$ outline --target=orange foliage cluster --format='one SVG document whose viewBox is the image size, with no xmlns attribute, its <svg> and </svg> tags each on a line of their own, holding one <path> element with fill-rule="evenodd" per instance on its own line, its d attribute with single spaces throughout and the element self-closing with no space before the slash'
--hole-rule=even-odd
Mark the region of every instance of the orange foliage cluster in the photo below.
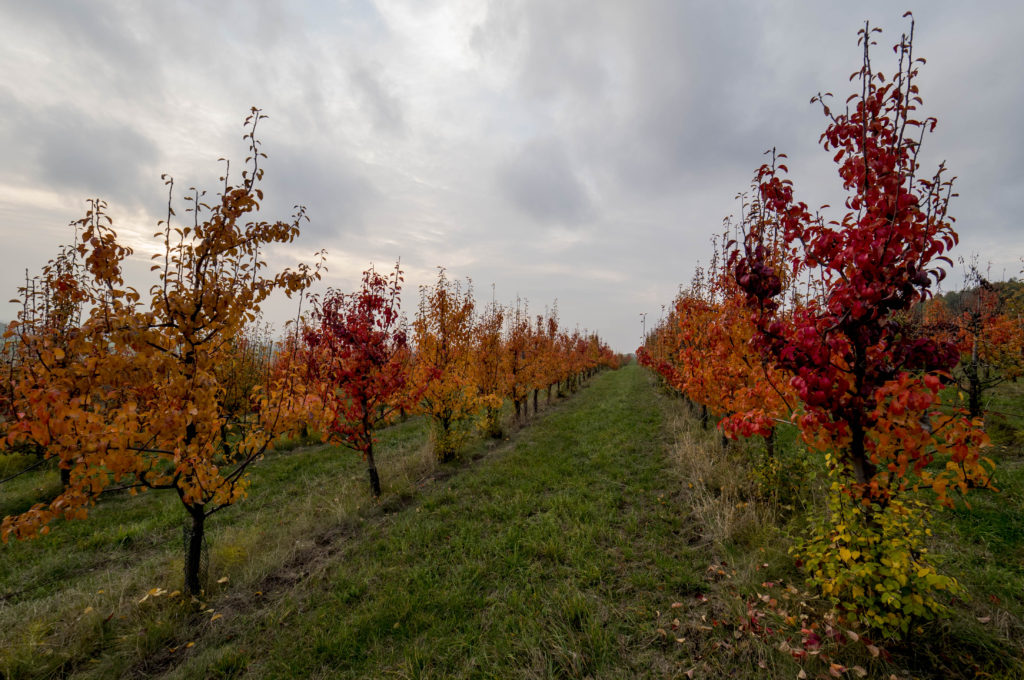
<svg viewBox="0 0 1024 680">
<path fill-rule="evenodd" d="M 637 353 L 639 363 L 655 370 L 669 386 L 703 408 L 706 418 L 714 414 L 724 435 L 733 439 L 758 435 L 770 437 L 778 421 L 788 422 L 796 397 L 787 376 L 772 362 L 753 347 L 751 341 L 757 331 L 743 296 L 727 268 L 723 252 L 716 252 L 707 271 L 698 270 L 690 287 L 677 295 L 669 313 L 647 337 Z M 724 248 L 725 238 L 714 242 Z M 755 214 L 756 203 L 749 214 Z"/>
<path fill-rule="evenodd" d="M 412 367 L 412 383 L 422 386 L 421 409 L 435 421 L 435 451 L 442 461 L 454 457 L 469 426 L 482 416 L 482 428 L 493 436 L 501 436 L 499 412 L 505 398 L 513 402 L 517 420 L 522 421 L 528 412 L 528 398 L 532 390 L 535 413 L 540 391 L 547 390 L 548 401 L 554 385 L 571 392 L 602 367 L 617 368 L 619 360 L 596 335 L 559 332 L 557 312 L 537 317 L 532 324 L 524 302 L 518 300 L 514 309 L 506 309 L 494 301 L 478 316 L 471 288 L 450 280 L 442 268 L 434 285 L 422 288 L 418 314 L 412 325 L 414 344 Z"/>
<path fill-rule="evenodd" d="M 389 278 L 367 271 L 360 291 L 348 295 L 331 290 L 323 300 L 314 297 L 315 315 L 291 330 L 283 343 L 272 340 L 268 327 L 259 325 L 260 306 L 275 292 L 304 295 L 320 277 L 324 254 L 317 263 L 268 274 L 265 253 L 270 246 L 294 242 L 305 216 L 301 207 L 290 221 L 267 222 L 256 218 L 263 198 L 260 144 L 254 131 L 264 116 L 255 108 L 245 124 L 249 154 L 238 184 L 232 184 L 226 171 L 215 199 L 190 189 L 188 224 L 178 225 L 172 208 L 173 180 L 169 180 L 168 216 L 155 236 L 161 246 L 151 265 L 156 277 L 146 296 L 125 283 L 121 268 L 133 252 L 116 235 L 102 201 L 94 200 L 86 217 L 74 223 L 76 239 L 20 290 L 21 313 L 5 333 L 0 366 L 0 451 L 33 452 L 38 462 L 57 460 L 64 487 L 54 499 L 2 520 L 2 540 L 47 534 L 55 519 L 84 519 L 102 494 L 112 489 L 169 489 L 178 496 L 190 522 L 185 559 L 185 590 L 201 592 L 200 564 L 206 518 L 246 496 L 249 469 L 286 434 L 314 429 L 366 457 L 375 494 L 381 493 L 373 458 L 374 431 L 402 413 L 421 411 L 438 423 L 437 451 L 445 460 L 458 453 L 458 436 L 483 411 L 491 415 L 490 434 L 500 433 L 500 411 L 505 399 L 513 399 L 522 418 L 527 396 L 555 385 L 571 391 L 602 366 L 618 367 L 618 359 L 596 335 L 559 332 L 556 314 L 531 321 L 523 308 L 512 312 L 494 303 L 478 316 L 471 291 L 440 273 L 435 286 L 423 288 L 419 311 L 410 329 L 399 308 L 400 269 Z"/>
</svg>

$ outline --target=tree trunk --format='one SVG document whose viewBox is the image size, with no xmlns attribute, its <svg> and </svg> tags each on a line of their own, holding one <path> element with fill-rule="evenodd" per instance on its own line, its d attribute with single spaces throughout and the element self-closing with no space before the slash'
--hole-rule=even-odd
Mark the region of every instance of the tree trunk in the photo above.
<svg viewBox="0 0 1024 680">
<path fill-rule="evenodd" d="M 536 416 L 538 412 L 538 394 L 539 390 L 534 388 L 533 395 L 533 405 L 534 415 Z"/>
<path fill-rule="evenodd" d="M 59 467 L 59 470 L 61 486 L 65 489 L 70 485 L 70 468 Z"/>
<path fill-rule="evenodd" d="M 867 457 L 865 446 L 865 432 L 863 426 L 859 423 L 851 423 L 851 441 L 850 446 L 851 460 L 856 478 L 857 483 L 861 485 L 867 485 L 874 476 L 876 472 L 876 468 Z"/>
<path fill-rule="evenodd" d="M 981 416 L 981 381 L 979 372 L 977 346 L 977 341 L 975 338 L 972 348 L 971 362 L 967 374 L 969 382 L 969 388 L 968 392 L 969 400 L 969 412 L 971 417 L 974 418 Z"/>
<path fill-rule="evenodd" d="M 366 453 L 367 468 L 368 472 L 371 490 L 375 498 L 379 498 L 381 495 L 381 489 L 379 477 L 375 462 L 371 443 L 369 448 Z"/>
<path fill-rule="evenodd" d="M 773 427 L 765 438 L 764 436 L 766 457 L 770 460 L 774 460 L 776 455 L 775 448 L 775 431 Z"/>
<path fill-rule="evenodd" d="M 190 595 L 199 595 L 204 589 L 201 576 L 202 556 L 203 551 L 205 514 L 203 506 L 186 506 L 192 521 L 186 547 L 184 580 L 185 592 Z"/>
<path fill-rule="evenodd" d="M 226 459 L 230 459 L 231 453 L 231 448 L 228 439 L 228 429 L 226 419 L 221 425 L 220 429 L 221 445 L 222 453 Z"/>
<path fill-rule="evenodd" d="M 487 437 L 498 439 L 502 437 L 500 422 L 500 413 L 495 407 L 487 406 L 484 411 L 483 422 L 483 429 Z"/>
</svg>

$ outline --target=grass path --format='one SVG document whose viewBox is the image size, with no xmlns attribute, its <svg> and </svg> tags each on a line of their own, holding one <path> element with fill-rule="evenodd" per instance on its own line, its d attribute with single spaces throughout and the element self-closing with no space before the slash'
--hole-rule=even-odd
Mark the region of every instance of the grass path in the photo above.
<svg viewBox="0 0 1024 680">
<path fill-rule="evenodd" d="M 363 677 L 438 678 L 658 677 L 674 675 L 656 628 L 656 610 L 674 599 L 704 589 L 699 558 L 680 540 L 682 519 L 662 496 L 679 482 L 665 461 L 662 412 L 647 375 L 635 366 L 598 376 L 582 394 L 524 431 L 513 447 L 464 470 L 424 494 L 419 503 L 367 525 L 362 534 L 347 540 L 330 565 L 264 609 L 221 619 L 224 625 L 198 644 L 191 657 L 170 674 L 176 677 Z"/>
</svg>

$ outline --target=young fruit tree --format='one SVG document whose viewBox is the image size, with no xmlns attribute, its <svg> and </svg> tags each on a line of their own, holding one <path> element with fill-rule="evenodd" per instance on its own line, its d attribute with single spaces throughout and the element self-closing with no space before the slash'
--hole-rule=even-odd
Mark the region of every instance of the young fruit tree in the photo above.
<svg viewBox="0 0 1024 680">
<path fill-rule="evenodd" d="M 32 454 L 37 459 L 28 469 L 39 467 L 46 461 L 46 450 L 53 435 L 49 420 L 27 418 L 25 414 L 48 400 L 44 395 L 54 389 L 49 379 L 54 371 L 63 372 L 80 360 L 84 341 L 81 325 L 84 306 L 97 295 L 97 290 L 90 290 L 88 278 L 79 257 L 76 242 L 61 247 L 57 256 L 44 266 L 41 275 L 30 278 L 27 273 L 25 286 L 19 288 L 19 299 L 11 301 L 22 304 L 17 316 L 4 333 L 2 365 L 3 390 L 0 394 L 0 425 L 6 449 Z M 66 462 L 58 465 L 63 487 L 68 484 L 70 468 Z"/>
<path fill-rule="evenodd" d="M 473 333 L 475 305 L 471 289 L 463 290 L 459 283 L 448 279 L 443 268 L 440 268 L 436 283 L 430 287 L 422 286 L 419 309 L 413 324 L 415 343 L 414 381 L 421 393 L 420 407 L 433 420 L 433 440 L 436 457 L 444 463 L 456 457 L 477 414 L 485 404 L 481 399 L 475 377 L 473 352 L 474 348 Z"/>
<path fill-rule="evenodd" d="M 830 121 L 820 141 L 833 158 L 847 195 L 844 214 L 830 222 L 797 200 L 793 184 L 776 154 L 756 174 L 765 219 L 753 222 L 730 260 L 755 322 L 752 344 L 790 377 L 790 384 L 800 401 L 795 419 L 807 447 L 824 455 L 832 481 L 828 508 L 794 549 L 809 579 L 845 618 L 869 626 L 888 638 L 907 635 L 914 621 L 937 617 L 946 608 L 939 596 L 958 590 L 956 579 L 938 573 L 926 557 L 930 506 L 953 504 L 952 490 L 964 495 L 972 486 L 990 486 L 992 462 L 979 454 L 986 440 L 980 421 L 941 401 L 941 391 L 961 357 L 956 345 L 918 322 L 914 307 L 929 298 L 958 239 L 947 211 L 953 188 L 942 164 L 931 176 L 920 174 L 919 156 L 925 133 L 935 129 L 935 118 L 919 118 L 918 69 L 923 60 L 913 57 L 912 30 L 896 45 L 897 64 L 889 79 L 873 67 L 870 50 L 876 30 L 867 25 L 859 32 L 863 66 L 852 77 L 860 86 L 837 113 L 829 104 L 829 95 L 815 96 Z M 783 314 L 784 279 L 788 275 L 807 282 L 814 293 Z M 778 232 L 792 253 L 787 272 L 770 259 L 769 228 Z"/>
<path fill-rule="evenodd" d="M 984 395 L 1005 381 L 1017 380 L 1024 372 L 1024 327 L 995 284 L 986 279 L 976 266 L 972 264 L 965 283 L 971 288 L 959 294 L 957 309 L 949 309 L 941 298 L 933 301 L 929 314 L 937 325 L 948 332 L 960 353 L 960 361 L 953 373 L 953 377 L 961 391 L 967 396 L 968 409 L 971 417 L 980 418 L 984 416 Z"/>
<path fill-rule="evenodd" d="M 786 168 L 775 155 L 756 175 L 767 220 L 753 223 L 733 258 L 735 280 L 743 290 L 757 326 L 754 344 L 789 374 L 804 410 L 798 422 L 807 443 L 837 455 L 836 463 L 853 475 L 852 491 L 869 505 L 920 481 L 934 488 L 941 503 L 950 503 L 945 490 L 986 483 L 989 475 L 978 452 L 983 435 L 971 420 L 936 409 L 943 376 L 948 376 L 960 357 L 955 345 L 925 334 L 908 313 L 912 306 L 930 296 L 932 284 L 944 278 L 943 261 L 958 239 L 946 211 L 953 187 L 942 164 L 931 177 L 921 177 L 918 161 L 923 135 L 935 127 L 935 118 L 916 119 L 920 98 L 916 81 L 921 60 L 912 55 L 912 32 L 897 45 L 898 67 L 891 80 L 874 70 L 869 54 L 873 36 L 879 29 L 864 28 L 860 33 L 864 64 L 854 76 L 861 86 L 839 113 L 831 110 L 827 95 L 816 96 L 830 122 L 820 141 L 833 154 L 847 196 L 845 215 L 829 222 L 796 200 L 792 181 L 783 178 Z M 769 260 L 764 226 L 777 224 L 786 245 L 794 248 L 791 271 L 814 278 L 822 292 L 793 311 L 786 320 L 779 318 L 783 275 Z M 937 456 L 948 455 L 949 463 L 937 471 L 927 467 Z"/>
<path fill-rule="evenodd" d="M 349 295 L 332 290 L 317 303 L 312 316 L 312 325 L 305 333 L 308 376 L 319 396 L 322 412 L 320 425 L 330 441 L 335 441 L 358 451 L 366 460 L 371 490 L 375 498 L 381 495 L 380 481 L 374 457 L 375 431 L 390 422 L 398 412 L 414 403 L 419 397 L 410 384 L 410 354 L 405 326 L 400 315 L 401 268 L 397 265 L 387 278 L 371 269 L 364 272 L 360 290 Z"/>
<path fill-rule="evenodd" d="M 289 222 L 255 220 L 263 195 L 259 185 L 263 175 L 256 125 L 265 117 L 255 108 L 245 122 L 249 153 L 239 185 L 232 185 L 226 172 L 222 192 L 208 205 L 195 189 L 190 197 L 191 225 L 175 226 L 169 198 L 168 218 L 155 236 L 161 240 L 162 251 L 152 257 L 159 280 L 150 288 L 148 302 L 123 280 L 122 267 L 132 251 L 120 243 L 99 200 L 77 224 L 82 231 L 78 248 L 93 294 L 74 347 L 75 362 L 68 366 L 59 359 L 68 351 L 57 347 L 40 351 L 35 368 L 50 387 L 24 394 L 27 404 L 15 426 L 45 437 L 46 455 L 59 458 L 61 467 L 69 468 L 69 483 L 55 499 L 3 520 L 2 538 L 28 538 L 47 531 L 54 518 L 85 519 L 89 507 L 112 485 L 133 490 L 168 489 L 177 494 L 188 517 L 184 571 L 186 592 L 202 591 L 201 564 L 206 519 L 246 495 L 247 470 L 290 425 L 293 406 L 304 399 L 295 373 L 285 372 L 254 386 L 248 400 L 251 412 L 247 418 L 232 418 L 220 367 L 230 362 L 237 347 L 233 342 L 258 315 L 262 303 L 277 290 L 293 296 L 319 278 L 320 264 L 266 275 L 265 249 L 272 244 L 290 243 L 299 235 L 302 209 Z"/>
</svg>

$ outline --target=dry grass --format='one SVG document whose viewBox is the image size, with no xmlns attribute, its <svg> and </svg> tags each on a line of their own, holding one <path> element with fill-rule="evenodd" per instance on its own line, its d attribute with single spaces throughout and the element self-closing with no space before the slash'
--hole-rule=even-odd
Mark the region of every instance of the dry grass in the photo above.
<svg viewBox="0 0 1024 680">
<path fill-rule="evenodd" d="M 975 491 L 969 507 L 936 513 L 932 527 L 935 535 L 929 550 L 943 571 L 956 577 L 967 589 L 961 600 L 953 602 L 949 617 L 922 625 L 906 643 L 870 645 L 863 631 L 850 633 L 833 619 L 827 602 L 808 591 L 788 549 L 805 529 L 807 510 L 823 511 L 825 495 L 816 471 L 824 466 L 792 440 L 783 444 L 781 470 L 775 478 L 765 477 L 760 440 L 731 443 L 723 449 L 718 432 L 703 430 L 697 417 L 678 399 L 670 405 L 667 420 L 674 441 L 669 454 L 686 482 L 675 500 L 691 525 L 691 540 L 704 547 L 707 557 L 707 601 L 684 601 L 668 618 L 678 618 L 680 625 L 669 633 L 685 639 L 697 660 L 695 677 L 796 677 L 802 670 L 809 677 L 850 677 L 913 678 L 980 677 L 1019 678 L 1024 671 L 1024 570 L 1019 556 L 1024 555 L 1024 467 L 1016 440 L 1008 437 L 998 452 L 1000 494 Z M 823 643 L 798 662 L 788 650 L 804 651 L 801 628 L 813 625 Z M 751 624 L 751 616 L 759 617 L 760 630 Z M 822 633 L 826 629 L 839 633 L 834 639 Z"/>
</svg>

